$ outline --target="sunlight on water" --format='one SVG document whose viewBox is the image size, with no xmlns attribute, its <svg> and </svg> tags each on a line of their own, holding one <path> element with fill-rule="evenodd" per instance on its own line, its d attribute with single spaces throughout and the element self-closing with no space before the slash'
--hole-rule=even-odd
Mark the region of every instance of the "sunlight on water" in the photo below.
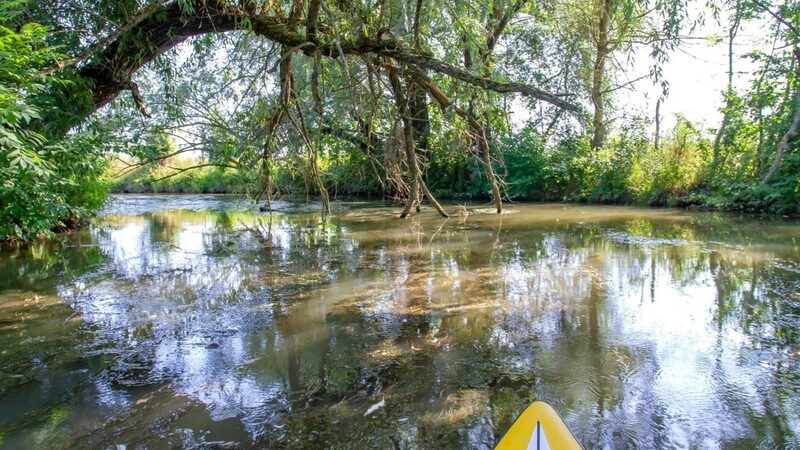
<svg viewBox="0 0 800 450">
<path fill-rule="evenodd" d="M 279 213 L 266 216 L 239 199 L 216 196 L 122 196 L 93 227 L 54 243 L 4 250 L 0 255 L 0 448 L 233 445 L 253 447 L 491 448 L 525 406 L 537 399 L 552 403 L 587 448 L 718 448 L 789 447 L 799 445 L 800 224 L 666 209 L 514 204 L 512 214 L 492 215 L 477 206 L 466 219 L 443 220 L 428 210 L 408 220 L 395 219 L 397 210 L 378 205 L 340 203 L 332 217 L 322 218 L 314 205 L 278 202 Z"/>
</svg>

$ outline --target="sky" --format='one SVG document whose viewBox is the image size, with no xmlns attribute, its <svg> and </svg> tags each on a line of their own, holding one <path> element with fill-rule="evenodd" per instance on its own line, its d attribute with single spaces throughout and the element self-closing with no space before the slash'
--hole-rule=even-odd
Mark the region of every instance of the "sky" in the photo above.
<svg viewBox="0 0 800 450">
<path fill-rule="evenodd" d="M 668 96 L 661 104 L 662 127 L 669 127 L 675 123 L 675 114 L 681 114 L 692 122 L 703 124 L 706 130 L 716 128 L 722 119 L 723 93 L 727 84 L 728 60 L 727 28 L 715 23 L 708 23 L 692 34 L 696 36 L 715 36 L 723 38 L 718 42 L 702 39 L 686 40 L 675 50 L 670 53 L 670 57 L 663 70 L 663 75 L 670 87 Z M 756 49 L 767 50 L 767 44 L 764 40 L 766 34 L 759 30 L 768 24 L 743 23 L 734 42 L 734 85 L 742 91 L 749 83 L 757 66 L 742 56 Z M 629 107 L 646 111 L 652 116 L 661 90 L 660 86 L 652 86 L 652 81 L 644 80 L 636 84 L 636 95 L 629 96 L 629 100 L 621 100 L 622 94 L 617 97 L 617 106 L 622 107 L 626 102 Z M 652 63 L 646 54 L 636 58 L 635 72 L 645 74 Z"/>
<path fill-rule="evenodd" d="M 691 34 L 691 39 L 684 39 L 677 48 L 669 52 L 669 60 L 662 65 L 662 76 L 669 82 L 669 93 L 660 106 L 661 126 L 662 130 L 670 129 L 676 122 L 676 116 L 680 114 L 696 125 L 709 136 L 713 135 L 722 120 L 723 94 L 727 87 L 728 57 L 727 12 L 722 12 L 721 24 L 714 19 L 709 18 Z M 652 120 L 655 114 L 656 103 L 662 92 L 661 86 L 656 84 L 647 76 L 653 64 L 649 47 L 641 47 L 634 54 L 624 74 L 618 73 L 618 83 L 644 78 L 626 88 L 615 91 L 611 94 L 612 108 L 606 112 L 611 134 L 615 127 L 615 119 L 619 118 L 626 112 L 641 117 L 650 117 L 649 131 L 654 134 L 655 124 Z M 743 22 L 734 41 L 734 88 L 744 93 L 758 67 L 743 56 L 757 49 L 768 52 L 772 43 L 766 40 L 771 33 L 764 32 L 770 24 L 766 21 L 756 22 Z M 512 123 L 521 128 L 534 115 L 518 97 L 512 104 Z M 586 101 L 583 105 L 591 113 L 591 105 Z M 626 55 L 617 55 L 617 60 L 624 59 Z"/>
</svg>

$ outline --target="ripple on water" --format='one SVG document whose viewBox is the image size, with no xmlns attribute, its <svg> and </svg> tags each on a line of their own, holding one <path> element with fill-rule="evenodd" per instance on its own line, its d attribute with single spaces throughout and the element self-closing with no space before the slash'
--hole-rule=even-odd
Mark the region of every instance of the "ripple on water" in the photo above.
<svg viewBox="0 0 800 450">
<path fill-rule="evenodd" d="M 275 206 L 286 214 L 264 215 L 228 196 L 124 197 L 113 216 L 82 235 L 81 245 L 0 255 L 2 275 L 17 290 L 0 292 L 0 375 L 7 391 L 0 394 L 0 446 L 34 448 L 36 443 L 76 442 L 79 447 L 147 446 L 202 447 L 204 441 L 237 442 L 243 447 L 326 447 L 489 448 L 522 409 L 536 398 L 553 403 L 587 448 L 649 448 L 792 447 L 800 424 L 798 349 L 798 256 L 780 245 L 800 231 L 782 230 L 778 236 L 762 222 L 744 229 L 714 217 L 658 210 L 514 204 L 514 215 L 473 214 L 462 222 L 440 220 L 431 209 L 402 222 L 393 208 L 361 209 L 320 219 L 314 203 Z M 74 256 L 88 255 L 80 265 L 70 261 Z M 365 416 L 375 403 L 385 406 Z"/>
<path fill-rule="evenodd" d="M 101 215 L 135 215 L 162 211 L 181 210 L 204 210 L 221 211 L 254 208 L 253 202 L 241 196 L 217 195 L 194 195 L 190 196 L 176 195 L 124 194 L 112 196 L 112 201 L 101 213 Z"/>
<path fill-rule="evenodd" d="M 630 244 L 642 246 L 658 246 L 662 245 L 671 246 L 681 246 L 690 244 L 690 242 L 684 239 L 664 238 L 657 238 L 646 236 L 636 235 L 625 232 L 618 232 L 610 231 L 605 233 L 607 239 L 616 242 L 626 244 Z"/>
</svg>

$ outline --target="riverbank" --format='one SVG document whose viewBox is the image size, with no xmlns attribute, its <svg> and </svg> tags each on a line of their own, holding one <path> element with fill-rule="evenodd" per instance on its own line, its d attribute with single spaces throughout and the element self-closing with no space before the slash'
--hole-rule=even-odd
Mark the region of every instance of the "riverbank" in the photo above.
<svg viewBox="0 0 800 450">
<path fill-rule="evenodd" d="M 249 183 L 237 171 L 213 167 L 205 167 L 188 170 L 181 168 L 177 170 L 162 167 L 154 170 L 147 168 L 140 168 L 116 177 L 111 188 L 111 193 L 124 194 L 152 193 L 189 194 L 242 194 L 247 192 Z M 116 168 L 117 174 L 120 170 Z"/>
<path fill-rule="evenodd" d="M 800 212 L 792 206 L 782 203 L 763 188 L 757 186 L 753 188 L 743 187 L 739 190 L 723 193 L 700 189 L 675 195 L 638 196 L 628 193 L 613 196 L 578 192 L 569 193 L 561 192 L 550 193 L 540 192 L 519 193 L 509 200 L 506 196 L 506 203 L 527 202 L 539 203 L 554 202 L 566 204 L 616 205 L 654 207 L 675 207 L 706 211 L 740 212 L 750 214 L 798 217 Z M 235 171 L 222 171 L 215 169 L 206 169 L 194 173 L 188 172 L 155 181 L 127 179 L 114 183 L 110 191 L 114 194 L 213 194 L 245 195 L 253 190 L 246 185 L 252 180 L 244 180 Z M 437 199 L 449 202 L 464 202 L 491 201 L 490 192 L 472 188 L 468 192 L 456 193 L 449 189 L 435 189 L 433 192 Z M 396 195 L 376 193 L 373 189 L 363 190 L 342 189 L 332 184 L 328 191 L 334 193 L 331 197 L 358 198 L 369 200 L 394 199 Z M 282 196 L 305 196 L 304 186 L 284 186 Z"/>
</svg>

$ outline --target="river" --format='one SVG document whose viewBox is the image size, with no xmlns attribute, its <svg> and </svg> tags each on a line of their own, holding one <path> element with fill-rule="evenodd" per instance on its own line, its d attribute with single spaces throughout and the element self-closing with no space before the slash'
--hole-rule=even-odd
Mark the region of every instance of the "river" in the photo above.
<svg viewBox="0 0 800 450">
<path fill-rule="evenodd" d="M 491 448 L 530 402 L 541 399 L 553 405 L 586 448 L 784 448 L 800 447 L 800 222 L 671 209 L 548 204 L 510 204 L 500 217 L 481 205 L 468 207 L 469 214 L 445 220 L 428 208 L 408 220 L 396 219 L 399 209 L 368 202 L 334 202 L 334 213 L 325 219 L 316 204 L 277 202 L 275 214 L 260 213 L 251 203 L 226 196 L 121 196 L 88 228 L 55 241 L 0 250 L 0 448 Z"/>
</svg>

